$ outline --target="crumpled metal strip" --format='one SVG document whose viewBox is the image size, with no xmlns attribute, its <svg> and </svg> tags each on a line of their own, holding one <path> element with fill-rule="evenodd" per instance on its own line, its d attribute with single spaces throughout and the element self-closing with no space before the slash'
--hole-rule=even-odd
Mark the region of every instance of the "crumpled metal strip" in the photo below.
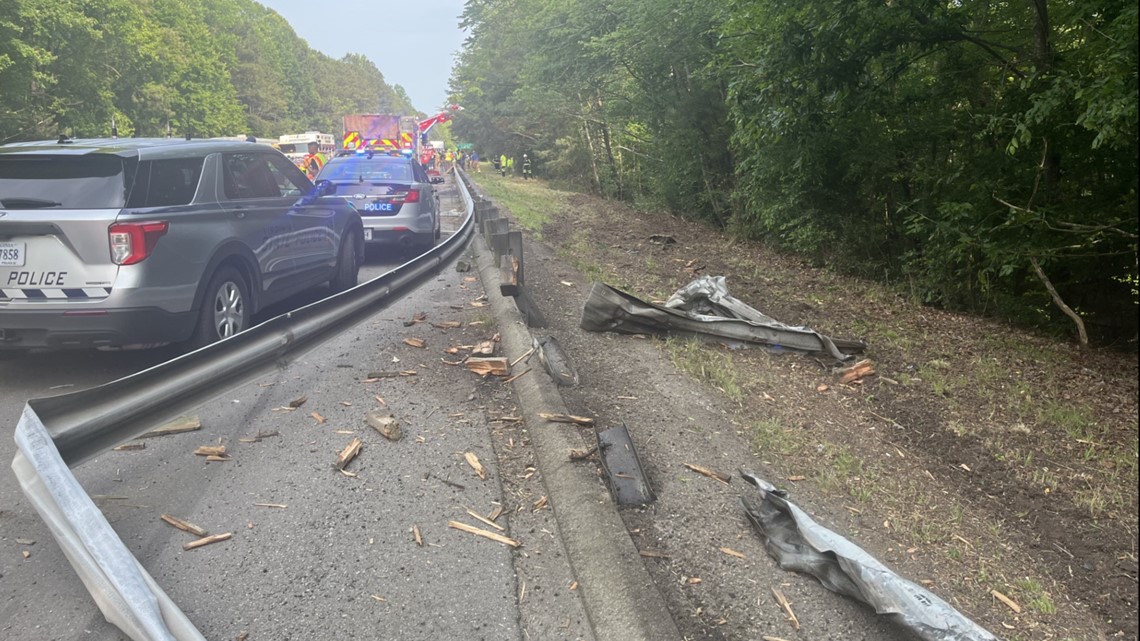
<svg viewBox="0 0 1140 641">
<path fill-rule="evenodd" d="M 786 498 L 786 493 L 753 474 L 741 471 L 741 476 L 759 490 L 760 500 L 741 496 L 746 515 L 766 540 L 766 547 L 782 569 L 803 572 L 816 577 L 827 588 L 872 606 L 877 613 L 894 617 L 924 641 L 997 641 L 997 637 L 972 621 L 930 591 L 898 575 L 851 541 L 820 525 Z"/>
</svg>

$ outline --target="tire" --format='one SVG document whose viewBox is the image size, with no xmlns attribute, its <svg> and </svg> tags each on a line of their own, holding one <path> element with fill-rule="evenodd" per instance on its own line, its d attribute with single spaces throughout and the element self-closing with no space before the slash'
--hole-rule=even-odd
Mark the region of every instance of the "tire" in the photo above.
<svg viewBox="0 0 1140 641">
<path fill-rule="evenodd" d="M 248 328 L 252 313 L 249 289 L 241 273 L 233 267 L 227 265 L 218 269 L 209 280 L 200 310 L 198 322 L 190 342 L 192 349 L 197 349 L 221 340 Z"/>
<path fill-rule="evenodd" d="M 359 240 L 359 231 L 353 230 L 348 232 L 342 242 L 338 256 L 335 274 L 329 282 L 333 291 L 338 293 L 354 287 L 358 284 L 358 272 L 360 263 Z"/>
</svg>

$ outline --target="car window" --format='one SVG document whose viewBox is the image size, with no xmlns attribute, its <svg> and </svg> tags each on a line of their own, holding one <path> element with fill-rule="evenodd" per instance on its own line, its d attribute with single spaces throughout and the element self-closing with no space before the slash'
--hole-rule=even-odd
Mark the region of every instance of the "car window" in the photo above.
<svg viewBox="0 0 1140 641">
<path fill-rule="evenodd" d="M 423 167 L 417 163 L 413 163 L 413 173 L 414 177 L 417 182 L 426 183 L 430 182 L 430 179 L 427 174 Z"/>
<path fill-rule="evenodd" d="M 300 170 L 286 158 L 282 156 L 270 155 L 270 168 L 284 196 L 300 196 L 307 192 L 311 189 L 311 185 L 302 171 Z"/>
<path fill-rule="evenodd" d="M 238 200 L 260 198 L 276 198 L 283 196 L 283 189 L 277 178 L 280 172 L 275 173 L 270 163 L 271 158 L 268 154 L 252 153 L 233 153 L 223 155 L 224 177 L 224 190 L 227 200 Z"/>
<path fill-rule="evenodd" d="M 189 204 L 195 195 L 203 169 L 204 157 L 194 158 L 150 160 L 140 162 L 126 206 L 134 208 L 172 206 Z"/>
<path fill-rule="evenodd" d="M 349 157 L 334 159 L 322 168 L 317 180 L 381 182 L 385 181 L 400 182 L 412 182 L 412 163 L 405 159 L 386 157 L 362 158 Z"/>
<path fill-rule="evenodd" d="M 3 154 L 0 158 L 0 207 L 8 209 L 43 209 L 45 213 L 55 209 L 88 209 L 121 208 L 125 204 L 127 184 L 125 166 L 128 162 L 119 156 L 104 154 L 89 154 L 74 156 Z"/>
</svg>

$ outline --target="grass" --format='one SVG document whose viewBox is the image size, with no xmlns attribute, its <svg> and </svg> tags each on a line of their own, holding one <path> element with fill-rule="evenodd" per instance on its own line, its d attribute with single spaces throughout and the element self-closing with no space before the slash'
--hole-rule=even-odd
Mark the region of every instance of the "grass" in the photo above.
<svg viewBox="0 0 1140 641">
<path fill-rule="evenodd" d="M 694 339 L 679 339 L 671 338 L 666 341 L 666 348 L 675 366 L 696 378 L 710 384 L 738 404 L 742 403 L 744 396 L 733 356 Z"/>
<path fill-rule="evenodd" d="M 519 225 L 541 237 L 541 229 L 550 219 L 552 210 L 566 203 L 569 193 L 552 189 L 542 182 L 536 180 L 524 181 L 519 178 L 505 178 L 492 171 L 484 171 L 477 174 L 469 174 L 495 203 L 508 208 Z"/>
</svg>

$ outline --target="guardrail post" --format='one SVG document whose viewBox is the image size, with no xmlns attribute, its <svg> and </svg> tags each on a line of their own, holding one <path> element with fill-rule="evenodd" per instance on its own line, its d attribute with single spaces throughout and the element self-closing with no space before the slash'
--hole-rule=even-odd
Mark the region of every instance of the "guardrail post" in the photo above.
<svg viewBox="0 0 1140 641">
<path fill-rule="evenodd" d="M 483 222 L 484 238 L 486 243 L 493 253 L 495 265 L 498 266 L 502 256 L 508 253 L 508 249 L 506 237 L 509 231 L 509 220 L 504 218 L 496 218 L 498 219 L 487 220 Z"/>
<path fill-rule="evenodd" d="M 517 260 L 517 284 L 520 288 L 525 285 L 523 253 L 523 239 L 521 231 L 512 231 L 507 233 L 507 254 Z"/>
</svg>

